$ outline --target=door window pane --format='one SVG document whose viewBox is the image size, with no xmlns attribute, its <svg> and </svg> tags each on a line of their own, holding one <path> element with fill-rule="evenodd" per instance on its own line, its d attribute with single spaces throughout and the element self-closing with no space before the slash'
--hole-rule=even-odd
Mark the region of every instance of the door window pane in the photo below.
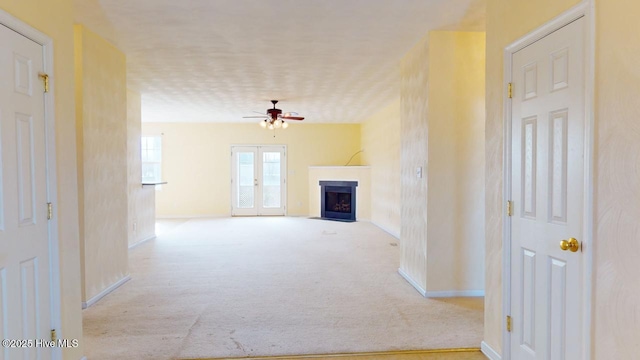
<svg viewBox="0 0 640 360">
<path fill-rule="evenodd" d="M 238 196 L 237 203 L 239 208 L 254 208 L 254 153 L 250 152 L 238 153 L 238 172 L 237 176 Z"/>
<path fill-rule="evenodd" d="M 280 152 L 265 152 L 263 155 L 263 208 L 277 208 L 281 207 L 281 173 Z"/>
</svg>

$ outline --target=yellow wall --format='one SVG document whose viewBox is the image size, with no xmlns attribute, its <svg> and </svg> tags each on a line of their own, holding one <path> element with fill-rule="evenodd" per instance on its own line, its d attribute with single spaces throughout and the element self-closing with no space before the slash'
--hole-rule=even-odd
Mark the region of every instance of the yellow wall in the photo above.
<svg viewBox="0 0 640 360">
<path fill-rule="evenodd" d="M 401 227 L 401 250 L 400 269 L 420 291 L 436 296 L 452 291 L 482 291 L 484 281 L 482 277 L 483 260 L 474 255 L 483 251 L 483 215 L 484 87 L 484 51 L 485 41 L 483 33 L 448 32 L 432 32 L 421 40 L 403 58 L 401 66 Z M 418 167 L 422 167 L 422 178 L 417 175 Z"/>
<path fill-rule="evenodd" d="M 169 183 L 156 193 L 156 207 L 158 216 L 219 216 L 230 214 L 231 194 L 230 186 L 231 172 L 230 151 L 231 145 L 241 145 L 280 144 L 287 145 L 288 186 L 287 211 L 288 215 L 308 215 L 308 165 L 345 165 L 351 156 L 360 149 L 360 124 L 348 124 L 338 125 L 293 123 L 285 130 L 276 130 L 274 139 L 274 132 L 263 129 L 256 123 L 245 124 L 211 123 L 143 123 L 142 132 L 146 135 L 162 135 L 162 177 Z M 359 165 L 359 160 L 357 155 L 351 165 Z"/>
<path fill-rule="evenodd" d="M 73 63 L 73 15 L 72 0 L 43 1 L 35 0 L 11 0 L 0 2 L 0 8 L 52 38 L 54 43 L 54 70 L 51 74 L 55 100 L 55 125 L 57 188 L 58 203 L 56 207 L 56 217 L 58 224 L 58 235 L 60 254 L 62 329 L 59 329 L 59 337 L 82 339 L 82 322 L 80 306 L 81 293 L 80 288 L 78 218 L 78 205 L 76 185 L 76 165 Z M 82 340 L 79 348 L 63 348 L 64 359 L 79 359 L 82 355 L 83 349 Z"/>
<path fill-rule="evenodd" d="M 477 32 L 432 31 L 429 35 L 429 73 L 427 213 L 427 292 L 450 291 L 482 291 L 484 287 L 484 259 L 478 256 L 484 252 L 484 164 L 485 78 L 485 34 Z"/>
<path fill-rule="evenodd" d="M 362 164 L 371 166 L 371 222 L 398 238 L 400 237 L 400 130 L 400 100 L 399 98 L 362 123 L 361 129 L 362 153 Z"/>
<path fill-rule="evenodd" d="M 427 210 L 427 160 L 428 76 L 428 63 L 429 57 L 428 36 L 424 36 L 403 58 L 401 64 L 401 195 L 401 246 L 400 270 L 413 280 L 422 290 L 426 289 L 426 276 L 427 260 L 426 256 Z M 422 167 L 423 175 L 421 179 L 416 177 L 416 167 Z"/>
<path fill-rule="evenodd" d="M 127 274 L 128 256 L 128 221 L 127 126 L 126 60 L 124 54 L 103 39 L 80 25 L 75 25 L 76 75 L 76 91 L 78 95 L 76 119 L 78 135 L 78 168 L 79 200 L 81 204 L 80 220 L 81 264 L 83 271 L 83 302 L 87 302 L 111 285 L 124 278 Z"/>
<path fill-rule="evenodd" d="M 503 156 L 503 53 L 505 47 L 564 11 L 577 4 L 578 0 L 541 0 L 537 1 L 515 0 L 487 0 L 486 39 L 486 113 L 485 136 L 485 242 L 485 326 L 484 341 L 496 351 L 501 354 L 502 342 L 502 281 L 501 277 L 502 265 L 502 212 L 505 200 L 502 196 L 503 176 L 502 160 Z"/>
<path fill-rule="evenodd" d="M 639 2 L 623 0 L 596 0 L 596 68 L 595 161 L 596 167 L 594 261 L 595 284 L 593 309 L 594 309 L 593 355 L 594 359 L 637 359 L 640 352 L 640 284 L 636 276 L 640 273 L 640 173 L 640 81 L 640 42 Z"/>
<path fill-rule="evenodd" d="M 127 90 L 127 156 L 128 178 L 128 244 L 130 246 L 155 236 L 155 190 L 153 186 L 141 186 L 141 97 L 138 92 L 131 90 Z"/>
</svg>

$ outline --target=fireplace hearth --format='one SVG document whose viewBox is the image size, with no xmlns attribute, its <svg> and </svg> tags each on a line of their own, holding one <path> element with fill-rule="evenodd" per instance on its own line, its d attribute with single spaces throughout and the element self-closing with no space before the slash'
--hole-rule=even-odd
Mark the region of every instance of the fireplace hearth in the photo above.
<svg viewBox="0 0 640 360">
<path fill-rule="evenodd" d="M 356 221 L 356 193 L 357 181 L 318 181 L 321 188 L 321 218 L 325 219 L 351 222 Z"/>
</svg>

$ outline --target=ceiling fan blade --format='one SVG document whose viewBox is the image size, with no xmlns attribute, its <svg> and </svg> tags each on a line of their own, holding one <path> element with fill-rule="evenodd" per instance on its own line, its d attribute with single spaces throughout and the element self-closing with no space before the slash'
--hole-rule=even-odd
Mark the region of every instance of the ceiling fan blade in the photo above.
<svg viewBox="0 0 640 360">
<path fill-rule="evenodd" d="M 265 115 L 264 112 L 252 111 L 253 112 L 258 114 Z"/>
<path fill-rule="evenodd" d="M 265 115 L 261 115 L 263 116 L 245 116 L 242 118 L 269 118 L 269 116 Z"/>
<path fill-rule="evenodd" d="M 304 120 L 304 117 L 290 116 L 283 116 L 280 118 L 284 119 L 289 120 Z"/>
</svg>

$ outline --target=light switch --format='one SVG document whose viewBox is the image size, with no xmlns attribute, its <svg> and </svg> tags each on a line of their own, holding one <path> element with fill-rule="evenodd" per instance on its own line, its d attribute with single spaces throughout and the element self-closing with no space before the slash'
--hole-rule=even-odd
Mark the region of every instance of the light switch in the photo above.
<svg viewBox="0 0 640 360">
<path fill-rule="evenodd" d="M 422 167 L 417 167 L 416 170 L 416 174 L 417 178 L 422 178 Z"/>
</svg>

